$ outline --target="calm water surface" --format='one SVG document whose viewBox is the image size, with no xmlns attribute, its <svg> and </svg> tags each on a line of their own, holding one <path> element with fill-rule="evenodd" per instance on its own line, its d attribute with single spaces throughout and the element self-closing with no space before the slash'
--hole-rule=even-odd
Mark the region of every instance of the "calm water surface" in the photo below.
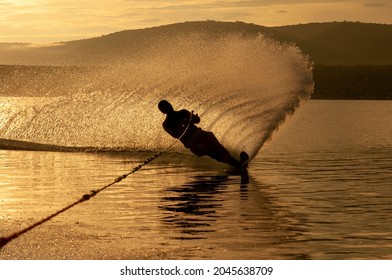
<svg viewBox="0 0 392 280">
<path fill-rule="evenodd" d="M 310 101 L 288 120 L 250 165 L 250 185 L 241 186 L 239 177 L 226 172 L 222 166 L 207 159 L 199 159 L 192 156 L 166 153 L 120 183 L 14 240 L 0 251 L 0 259 L 392 259 L 392 101 Z M 0 236 L 6 236 L 50 214 L 80 198 L 83 194 L 109 183 L 153 154 L 147 153 L 73 153 L 17 151 L 0 150 Z"/>
</svg>

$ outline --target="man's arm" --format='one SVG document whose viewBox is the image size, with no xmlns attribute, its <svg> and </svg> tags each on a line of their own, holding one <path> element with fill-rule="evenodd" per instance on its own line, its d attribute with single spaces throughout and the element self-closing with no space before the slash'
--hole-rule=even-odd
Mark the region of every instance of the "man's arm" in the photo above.
<svg viewBox="0 0 392 280">
<path fill-rule="evenodd" d="M 193 111 L 192 113 L 185 109 L 184 109 L 180 111 L 180 112 L 183 117 L 182 118 L 186 124 L 190 123 L 191 124 L 196 124 L 200 122 L 200 119 L 198 115 L 197 114 L 193 114 Z"/>
<path fill-rule="evenodd" d="M 192 115 L 191 119 L 191 123 L 192 123 L 196 124 L 200 122 L 200 116 L 199 118 L 198 114 L 193 114 L 193 112 L 191 113 Z"/>
</svg>

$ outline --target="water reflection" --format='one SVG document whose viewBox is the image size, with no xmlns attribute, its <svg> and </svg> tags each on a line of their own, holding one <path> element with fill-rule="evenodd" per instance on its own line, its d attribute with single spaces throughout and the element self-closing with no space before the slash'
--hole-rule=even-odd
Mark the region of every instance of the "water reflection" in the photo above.
<svg viewBox="0 0 392 280">
<path fill-rule="evenodd" d="M 285 199 L 274 193 L 276 186 L 269 185 L 258 182 L 252 177 L 250 185 L 241 185 L 238 177 L 226 174 L 192 175 L 189 181 L 181 185 L 171 186 L 163 190 L 158 208 L 162 211 L 161 220 L 165 228 L 164 232 L 171 232 L 166 237 L 175 240 L 204 240 L 203 247 L 208 249 L 209 257 L 222 259 L 241 258 L 254 258 L 267 259 L 271 258 L 298 259 L 312 259 L 306 248 L 299 248 L 296 244 L 307 237 L 307 215 L 291 212 L 288 207 L 289 203 Z M 201 246 L 200 243 L 192 243 L 196 246 Z M 225 247 L 224 251 L 220 250 L 221 246 Z"/>
<path fill-rule="evenodd" d="M 173 239 L 202 239 L 206 238 L 205 233 L 210 233 L 215 231 L 213 224 L 220 215 L 217 210 L 222 207 L 222 199 L 217 196 L 226 189 L 228 185 L 228 175 L 214 175 L 210 176 L 200 175 L 191 176 L 191 181 L 180 186 L 174 186 L 166 189 L 162 198 L 162 206 L 157 207 L 165 211 L 161 222 L 168 224 L 173 225 L 179 229 L 181 237 L 174 236 Z"/>
<path fill-rule="evenodd" d="M 128 179 L 83 205 L 56 218 L 53 223 L 42 227 L 11 244 L 7 252 L 11 255 L 0 254 L 0 258 L 15 256 L 19 258 L 50 258 L 48 252 L 53 248 L 80 241 L 86 246 L 83 257 L 92 258 L 97 251 L 109 253 L 116 258 L 128 258 L 133 254 L 117 251 L 120 245 L 133 252 L 147 247 L 156 252 L 170 252 L 164 257 L 184 259 L 193 258 L 218 259 L 293 259 L 390 258 L 390 249 L 384 244 L 390 244 L 390 210 L 391 192 L 385 183 L 390 177 L 390 150 L 384 149 L 382 154 L 360 151 L 343 153 L 302 153 L 298 160 L 294 154 L 279 154 L 269 155 L 253 162 L 250 169 L 251 181 L 247 186 L 241 186 L 239 176 L 227 173 L 221 169 L 213 169 L 194 164 L 190 160 L 170 155 L 165 155 Z M 4 236 L 20 228 L 20 220 L 26 224 L 45 216 L 82 194 L 96 187 L 104 185 L 149 154 L 107 154 L 59 153 L 7 151 L 0 154 L 2 166 L 0 170 L 1 187 L 0 218 L 5 226 L 0 231 L 0 235 Z M 38 252 L 25 254 L 17 249 L 21 246 L 39 244 L 43 234 L 50 240 L 58 240 L 54 246 L 41 247 L 45 251 L 41 257 Z M 74 253 L 69 250 L 52 254 L 56 257 L 68 258 Z"/>
</svg>

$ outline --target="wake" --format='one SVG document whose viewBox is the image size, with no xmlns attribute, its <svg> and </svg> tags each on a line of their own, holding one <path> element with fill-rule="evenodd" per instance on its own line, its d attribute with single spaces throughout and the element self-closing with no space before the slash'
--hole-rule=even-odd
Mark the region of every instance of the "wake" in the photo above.
<svg viewBox="0 0 392 280">
<path fill-rule="evenodd" d="M 129 52 L 128 59 L 114 60 L 112 64 L 96 67 L 83 67 L 70 74 L 65 66 L 63 71 L 53 70 L 49 67 L 36 70 L 34 76 L 29 67 L 11 73 L 10 84 L 1 86 L 12 88 L 17 82 L 21 83 L 26 75 L 20 75 L 24 71 L 28 72 L 29 82 L 35 85 L 19 93 L 16 86 L 12 98 L 0 97 L 0 149 L 28 149 L 37 150 L 84 151 L 95 150 L 158 151 L 167 147 L 174 140 L 161 128 L 164 117 L 157 108 L 158 102 L 163 99 L 169 100 L 177 110 L 184 108 L 199 114 L 201 120 L 200 128 L 213 132 L 221 143 L 238 159 L 240 151 L 246 151 L 252 159 L 289 115 L 294 113 L 301 103 L 309 98 L 313 90 L 312 65 L 296 46 L 280 43 L 261 35 L 248 35 L 235 33 L 212 36 L 207 32 L 180 32 L 167 36 L 158 36 L 154 40 L 155 44 L 146 48 L 140 47 L 137 57 Z M 176 145 L 175 152 L 187 152 L 181 145 Z"/>
</svg>

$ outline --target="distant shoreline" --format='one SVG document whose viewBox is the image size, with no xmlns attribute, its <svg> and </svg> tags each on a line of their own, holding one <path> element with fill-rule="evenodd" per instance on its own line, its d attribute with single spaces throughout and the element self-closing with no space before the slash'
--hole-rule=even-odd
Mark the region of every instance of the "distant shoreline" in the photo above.
<svg viewBox="0 0 392 280">
<path fill-rule="evenodd" d="M 392 65 L 326 65 L 316 64 L 313 71 L 315 86 L 311 99 L 342 100 L 392 100 Z M 1 89 L 0 96 L 23 96 L 23 93 L 29 92 L 29 96 L 42 96 L 42 89 L 34 95 L 34 90 L 37 90 L 37 82 L 46 84 L 46 89 L 51 91 L 51 85 L 56 82 L 56 78 L 61 72 L 61 75 L 68 75 L 71 79 L 83 72 L 94 71 L 94 67 L 88 66 L 84 67 L 80 66 L 43 66 L 11 65 L 0 65 L 0 82 L 3 81 L 17 78 L 18 76 L 9 77 L 9 73 L 16 71 L 25 79 L 23 85 L 16 83 L 19 86 L 10 86 Z M 52 91 L 52 95 L 61 95 L 61 91 L 54 94 Z M 21 95 L 15 92 L 21 90 Z M 45 71 L 36 71 L 41 70 L 45 69 Z"/>
<path fill-rule="evenodd" d="M 358 100 L 392 100 L 392 65 L 358 65 L 354 66 L 330 65 L 316 65 L 313 72 L 315 85 L 314 93 L 312 95 L 312 99 L 335 99 Z"/>
</svg>

